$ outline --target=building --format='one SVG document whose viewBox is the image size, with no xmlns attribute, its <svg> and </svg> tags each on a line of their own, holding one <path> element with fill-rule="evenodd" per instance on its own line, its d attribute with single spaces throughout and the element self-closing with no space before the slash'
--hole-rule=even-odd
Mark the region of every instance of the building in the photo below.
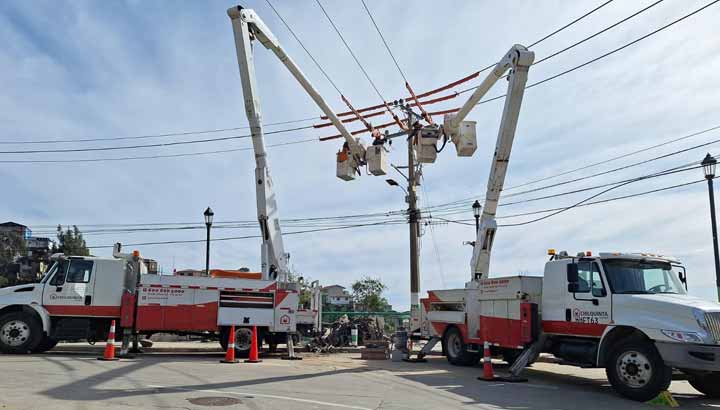
<svg viewBox="0 0 720 410">
<path fill-rule="evenodd" d="M 339 310 L 353 310 L 353 297 L 345 290 L 346 288 L 340 285 L 331 285 L 322 288 L 321 291 L 324 309 Z"/>
<path fill-rule="evenodd" d="M 8 233 L 13 232 L 18 234 L 27 241 L 31 237 L 32 231 L 26 226 L 10 221 L 0 224 L 0 233 Z"/>
</svg>

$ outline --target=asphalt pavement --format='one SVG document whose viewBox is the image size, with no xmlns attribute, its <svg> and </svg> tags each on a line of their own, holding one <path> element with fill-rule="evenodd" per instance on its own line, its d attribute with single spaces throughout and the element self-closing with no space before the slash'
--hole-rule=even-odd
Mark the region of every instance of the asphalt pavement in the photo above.
<svg viewBox="0 0 720 410">
<path fill-rule="evenodd" d="M 614 408 L 633 409 L 650 409 L 649 405 L 625 400 L 612 391 L 601 369 L 585 369 L 538 362 L 525 372 L 530 382 L 517 384 L 477 381 L 482 366 L 467 368 L 450 366 L 443 357 L 432 356 L 427 363 L 414 363 L 360 360 L 357 352 L 322 355 L 304 353 L 303 361 L 285 361 L 276 356 L 267 357 L 260 363 L 221 364 L 222 352 L 151 353 L 115 362 L 97 361 L 95 351 L 60 350 L 38 355 L 0 355 L 0 409 L 120 409 L 133 407 L 140 409 L 202 409 L 212 407 L 235 409 L 357 409 L 361 410 L 400 409 L 580 409 L 585 410 Z M 683 381 L 674 381 L 670 390 L 683 409 L 720 407 L 720 401 L 707 399 Z"/>
</svg>

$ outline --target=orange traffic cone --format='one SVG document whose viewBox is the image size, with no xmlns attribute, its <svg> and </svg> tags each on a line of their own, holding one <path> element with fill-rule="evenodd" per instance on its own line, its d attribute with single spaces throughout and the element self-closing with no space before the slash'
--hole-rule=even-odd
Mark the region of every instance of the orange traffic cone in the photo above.
<svg viewBox="0 0 720 410">
<path fill-rule="evenodd" d="M 233 324 L 230 328 L 230 331 L 228 337 L 227 351 L 226 354 L 225 359 L 220 361 L 222 363 L 238 363 L 235 357 L 235 327 Z"/>
<path fill-rule="evenodd" d="M 115 357 L 115 344 L 114 346 L 115 340 L 115 320 L 112 320 L 111 323 L 103 356 L 96 359 L 100 360 L 107 361 L 115 361 L 120 359 Z"/>
<path fill-rule="evenodd" d="M 249 358 L 243 362 L 250 363 L 258 363 L 263 361 L 259 359 L 258 347 L 257 332 L 257 327 L 253 326 L 252 336 L 251 341 L 251 346 L 249 356 Z"/>
<path fill-rule="evenodd" d="M 495 379 L 494 371 L 493 370 L 491 358 L 490 347 L 489 342 L 485 341 L 484 343 L 483 366 L 483 373 L 482 380 L 491 381 Z"/>
</svg>

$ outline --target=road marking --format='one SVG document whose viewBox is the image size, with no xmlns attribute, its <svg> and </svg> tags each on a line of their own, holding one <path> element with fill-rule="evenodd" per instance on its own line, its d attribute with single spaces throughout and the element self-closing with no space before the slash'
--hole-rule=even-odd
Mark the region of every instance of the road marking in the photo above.
<svg viewBox="0 0 720 410">
<path fill-rule="evenodd" d="M 290 397 L 276 395 L 260 394 L 252 392 L 242 392 L 218 390 L 192 389 L 179 387 L 152 385 L 147 386 L 153 388 L 165 389 L 202 392 L 224 394 L 230 394 L 242 396 L 248 396 L 263 397 L 267 398 L 292 401 L 334 407 L 361 410 L 374 410 L 370 408 L 328 402 Z"/>
</svg>

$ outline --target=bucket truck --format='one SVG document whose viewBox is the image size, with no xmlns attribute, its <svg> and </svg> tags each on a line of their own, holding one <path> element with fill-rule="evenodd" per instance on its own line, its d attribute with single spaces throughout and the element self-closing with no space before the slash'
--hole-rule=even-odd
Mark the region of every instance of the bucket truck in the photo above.
<svg viewBox="0 0 720 410">
<path fill-rule="evenodd" d="M 490 344 L 493 355 L 500 356 L 511 364 L 511 374 L 516 375 L 542 353 L 552 354 L 561 364 L 604 368 L 613 389 L 627 398 L 642 401 L 650 400 L 668 387 L 674 375 L 686 379 L 698 390 L 711 397 L 720 397 L 720 304 L 687 295 L 685 268 L 674 258 L 651 254 L 581 252 L 573 256 L 565 252 L 549 251 L 550 259 L 545 265 L 543 277 L 519 276 L 489 277 L 490 258 L 497 227 L 495 215 L 506 174 L 528 72 L 534 58 L 533 52 L 516 44 L 502 59 L 458 112 L 445 117 L 443 129 L 456 145 L 459 155 L 473 151 L 474 124 L 462 121 L 491 86 L 509 70 L 508 87 L 481 219 L 476 235 L 471 262 L 471 278 L 462 289 L 429 290 L 427 298 L 422 299 L 419 337 L 430 339 L 418 356 L 423 357 L 440 341 L 447 360 L 456 365 L 472 365 L 478 362 L 485 342 Z"/>
</svg>

